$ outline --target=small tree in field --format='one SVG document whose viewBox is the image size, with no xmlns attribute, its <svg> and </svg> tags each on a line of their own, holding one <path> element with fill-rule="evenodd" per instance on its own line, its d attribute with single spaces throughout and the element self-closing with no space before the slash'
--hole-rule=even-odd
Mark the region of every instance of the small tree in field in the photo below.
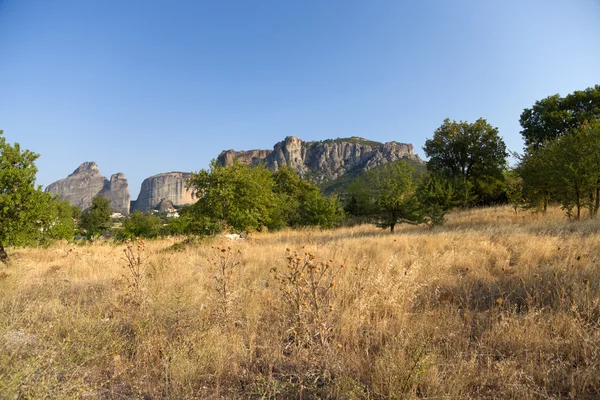
<svg viewBox="0 0 600 400">
<path fill-rule="evenodd" d="M 102 196 L 96 196 L 92 201 L 92 206 L 83 212 L 81 217 L 80 224 L 81 229 L 85 230 L 88 237 L 90 239 L 95 236 L 102 234 L 110 228 L 110 219 L 111 215 L 110 202 L 111 201 Z"/>
<path fill-rule="evenodd" d="M 389 228 L 392 233 L 396 225 L 400 223 L 417 223 L 421 221 L 415 187 L 413 180 L 414 169 L 405 162 L 401 160 L 396 162 L 387 164 L 370 170 L 360 180 L 362 184 L 356 183 L 350 186 L 349 190 L 351 199 L 356 200 L 355 208 L 360 208 L 368 219 L 381 228 Z"/>
<path fill-rule="evenodd" d="M 37 171 L 34 162 L 39 155 L 26 149 L 22 151 L 18 142 L 13 145 L 7 143 L 0 129 L 0 261 L 6 263 L 8 259 L 8 255 L 5 250 L 5 246 L 22 245 L 31 240 L 39 237 L 41 228 L 40 220 L 48 200 L 51 198 L 49 194 L 41 192 L 41 188 L 35 186 L 35 178 Z"/>
</svg>

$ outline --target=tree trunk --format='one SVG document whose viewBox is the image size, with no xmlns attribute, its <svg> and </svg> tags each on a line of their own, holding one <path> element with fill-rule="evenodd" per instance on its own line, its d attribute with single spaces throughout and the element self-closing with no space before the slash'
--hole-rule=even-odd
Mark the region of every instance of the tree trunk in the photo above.
<svg viewBox="0 0 600 400">
<path fill-rule="evenodd" d="M 393 222 L 390 226 L 390 232 L 393 233 L 394 231 L 395 225 Z"/>
<path fill-rule="evenodd" d="M 3 245 L 0 244 L 0 262 L 7 264 L 8 262 L 8 255 L 5 250 L 3 246 Z"/>
<path fill-rule="evenodd" d="M 597 187 L 596 190 L 596 202 L 594 205 L 594 218 L 597 214 L 598 216 L 598 208 L 600 208 L 600 187 Z"/>
</svg>

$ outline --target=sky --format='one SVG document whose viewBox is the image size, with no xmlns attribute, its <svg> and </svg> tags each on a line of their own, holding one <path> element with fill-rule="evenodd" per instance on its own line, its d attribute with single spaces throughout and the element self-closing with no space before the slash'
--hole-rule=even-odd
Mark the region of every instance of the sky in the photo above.
<svg viewBox="0 0 600 400">
<path fill-rule="evenodd" d="M 84 161 L 95 161 L 105 177 L 121 171 L 128 177 L 132 199 L 136 199 L 143 178 L 169 171 L 200 171 L 223 150 L 269 149 L 289 135 L 308 140 L 358 136 L 382 142 L 395 141 L 414 144 L 415 152 L 424 158 L 422 147 L 446 118 L 473 122 L 481 116 L 497 129 L 511 151 L 522 151 L 519 115 L 537 101 L 559 92 L 562 96 L 600 83 L 600 0 L 516 0 L 494 1 L 468 0 L 239 0 L 0 0 L 0 126 L 7 140 L 39 153 L 37 183 L 45 186 L 70 174 Z"/>
</svg>

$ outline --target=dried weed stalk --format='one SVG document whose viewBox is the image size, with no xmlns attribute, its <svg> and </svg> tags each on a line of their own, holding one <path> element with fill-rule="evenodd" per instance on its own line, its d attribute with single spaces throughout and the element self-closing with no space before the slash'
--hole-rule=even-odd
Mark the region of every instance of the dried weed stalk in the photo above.
<svg viewBox="0 0 600 400">
<path fill-rule="evenodd" d="M 220 310 L 223 316 L 229 316 L 230 308 L 232 289 L 232 278 L 234 270 L 240 263 L 238 257 L 241 253 L 240 251 L 234 252 L 231 247 L 213 247 L 217 251 L 217 255 L 213 261 L 216 267 L 214 278 L 216 282 L 216 290 L 219 298 Z"/>
<path fill-rule="evenodd" d="M 133 241 L 127 239 L 125 249 L 123 249 L 125 256 L 126 265 L 125 267 L 129 274 L 123 275 L 127 281 L 133 298 L 140 301 L 142 296 L 142 288 L 145 272 L 145 261 L 147 260 L 147 256 L 145 256 L 145 242 L 141 239 L 137 238 Z"/>
<path fill-rule="evenodd" d="M 300 256 L 296 251 L 292 253 L 290 249 L 286 249 L 287 267 L 282 273 L 275 268 L 270 269 L 275 279 L 280 285 L 280 292 L 291 313 L 289 320 L 290 345 L 295 344 L 299 346 L 309 347 L 315 344 L 323 347 L 329 344 L 333 335 L 332 315 L 333 311 L 333 291 L 336 275 L 344 266 L 334 267 L 334 260 L 318 261 L 313 253 L 307 252 Z"/>
</svg>

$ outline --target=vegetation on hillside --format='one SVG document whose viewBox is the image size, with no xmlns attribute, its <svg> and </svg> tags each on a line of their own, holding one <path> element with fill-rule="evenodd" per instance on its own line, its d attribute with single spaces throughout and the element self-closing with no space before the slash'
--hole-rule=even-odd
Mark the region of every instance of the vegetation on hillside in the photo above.
<svg viewBox="0 0 600 400">
<path fill-rule="evenodd" d="M 384 144 L 380 142 L 375 141 L 359 137 L 354 136 L 352 137 L 340 138 L 332 139 L 328 139 L 320 141 L 310 142 L 311 145 L 315 145 L 321 143 L 329 144 L 330 143 L 340 143 L 344 142 L 349 143 L 360 145 L 369 146 L 373 148 L 381 148 Z"/>
</svg>

